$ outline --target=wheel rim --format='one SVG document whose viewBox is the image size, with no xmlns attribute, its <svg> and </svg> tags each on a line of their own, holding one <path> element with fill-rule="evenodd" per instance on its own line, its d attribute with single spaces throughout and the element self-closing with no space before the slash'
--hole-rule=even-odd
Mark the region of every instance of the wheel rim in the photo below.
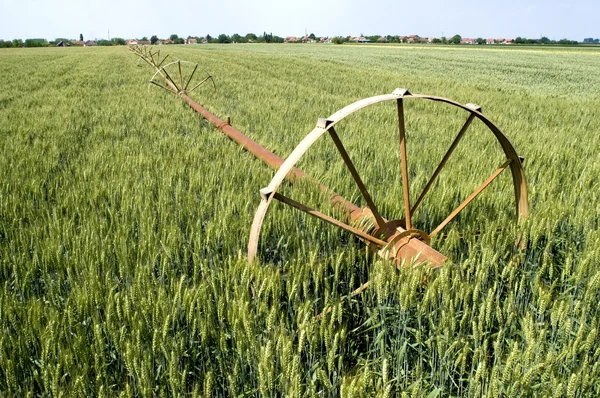
<svg viewBox="0 0 600 398">
<path fill-rule="evenodd" d="M 517 223 L 523 221 L 529 214 L 526 182 L 521 160 L 512 144 L 496 125 L 483 114 L 480 107 L 472 104 L 465 105 L 449 99 L 430 95 L 412 94 L 406 89 L 397 89 L 391 94 L 375 96 L 358 101 L 343 108 L 325 119 L 319 119 L 315 128 L 298 144 L 279 169 L 267 187 L 260 190 L 262 199 L 253 220 L 248 247 L 248 259 L 251 263 L 256 257 L 261 228 L 272 199 L 276 199 L 347 231 L 379 248 L 380 252 L 390 245 L 394 247 L 393 256 L 397 256 L 405 240 L 415 238 L 425 242 L 438 233 L 451 221 L 507 168 L 511 169 L 515 198 Z M 386 101 L 397 101 L 398 121 L 405 216 L 404 221 L 406 227 L 390 229 L 390 223 L 381 216 L 377 207 L 359 175 L 335 129 L 336 125 L 348 116 L 366 107 Z M 331 137 L 367 205 L 368 211 L 375 223 L 377 233 L 382 239 L 376 236 L 367 234 L 363 231 L 350 225 L 334 219 L 282 195 L 277 192 L 284 179 L 308 150 L 327 132 Z M 429 234 L 412 227 L 412 216 L 444 167 L 447 161 L 475 118 L 480 119 L 494 135 L 506 157 L 506 161 L 465 200 L 436 228 Z M 408 160 L 406 154 L 406 134 L 404 122 L 404 103 L 405 99 L 424 99 L 448 104 L 467 111 L 469 115 L 466 121 L 418 198 L 411 207 L 408 174 Z M 352 214 L 351 219 L 359 219 L 361 214 Z"/>
</svg>

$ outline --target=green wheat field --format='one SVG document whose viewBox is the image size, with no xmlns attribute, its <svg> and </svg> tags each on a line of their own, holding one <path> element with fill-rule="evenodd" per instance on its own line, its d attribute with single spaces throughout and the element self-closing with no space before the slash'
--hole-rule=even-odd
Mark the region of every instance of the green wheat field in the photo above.
<svg viewBox="0 0 600 398">
<path fill-rule="evenodd" d="M 363 98 L 392 92 L 396 87 L 480 105 L 524 157 L 531 215 L 517 228 L 511 176 L 506 171 L 431 242 L 433 247 L 450 258 L 447 265 L 437 270 L 414 264 L 398 269 L 367 250 L 362 241 L 280 203 L 272 206 L 263 225 L 258 261 L 248 266 L 246 252 L 250 226 L 263 189 L 275 172 L 232 142 L 173 95 L 147 84 L 154 72 L 124 47 L 90 48 L 7 49 L 0 51 L 0 396 L 203 396 L 207 397 L 290 396 L 514 397 L 521 396 L 592 397 L 600 395 L 600 125 L 600 49 L 592 48 L 310 45 L 247 45 L 163 46 L 161 52 L 196 64 L 213 76 L 217 89 L 204 84 L 191 95 L 201 104 L 279 156 L 286 157 L 321 118 Z M 385 103 L 355 114 L 336 129 L 385 218 L 396 219 L 404 215 L 395 104 Z M 430 232 L 504 160 L 499 144 L 479 121 L 470 128 L 438 180 L 413 217 L 416 227 Z M 411 199 L 415 200 L 468 115 L 442 104 L 405 100 Z M 324 136 L 297 166 L 350 200 L 365 205 L 331 140 Z M 281 192 L 330 214 L 337 212 L 315 187 L 302 182 L 283 186 Z M 349 294 L 368 280 L 372 285 L 360 295 Z M 523 251 L 515 250 L 515 239 L 521 234 Z"/>
</svg>

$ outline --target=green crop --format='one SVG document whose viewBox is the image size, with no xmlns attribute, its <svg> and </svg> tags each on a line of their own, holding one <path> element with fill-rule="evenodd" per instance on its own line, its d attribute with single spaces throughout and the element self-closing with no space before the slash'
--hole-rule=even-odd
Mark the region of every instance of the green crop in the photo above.
<svg viewBox="0 0 600 398">
<path fill-rule="evenodd" d="M 251 45 L 164 46 L 174 57 L 197 63 L 215 78 L 217 92 L 203 86 L 192 94 L 197 101 L 278 155 L 285 158 L 321 118 L 361 98 L 392 92 L 397 87 L 480 105 L 526 159 L 531 215 L 518 229 L 514 227 L 514 197 L 509 172 L 503 174 L 431 243 L 453 263 L 437 271 L 410 264 L 399 270 L 368 251 L 354 237 L 278 203 L 271 207 L 263 227 L 258 262 L 248 266 L 245 253 L 252 218 L 260 199 L 258 190 L 267 185 L 275 172 L 231 142 L 173 95 L 146 85 L 153 72 L 123 48 L 6 49 L 0 56 L 0 395 L 127 396 L 173 395 L 214 396 L 598 396 L 600 392 L 600 343 L 598 328 L 600 293 L 600 76 L 597 71 L 600 53 L 596 48 L 481 48 L 418 46 Z M 336 129 L 385 218 L 401 218 L 404 212 L 394 104 L 383 104 L 349 118 Z M 418 228 L 431 231 L 504 160 L 498 144 L 481 124 L 474 123 L 413 219 Z M 408 156 L 412 198 L 416 198 L 466 118 L 465 114 L 439 104 L 406 100 Z M 325 137 L 297 165 L 326 185 L 359 204 L 362 200 L 331 140 Z M 283 186 L 281 192 L 330 214 L 337 212 L 309 182 Z M 372 285 L 361 294 L 349 298 L 349 293 L 369 280 Z M 522 234 L 524 250 L 515 251 L 516 234 Z"/>
</svg>

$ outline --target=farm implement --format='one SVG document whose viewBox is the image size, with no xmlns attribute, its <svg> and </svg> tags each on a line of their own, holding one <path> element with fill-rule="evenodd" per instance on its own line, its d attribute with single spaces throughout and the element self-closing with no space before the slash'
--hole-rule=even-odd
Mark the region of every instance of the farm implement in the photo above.
<svg viewBox="0 0 600 398">
<path fill-rule="evenodd" d="M 213 83 L 211 75 L 201 78 L 196 75 L 199 65 L 165 56 L 161 58 L 160 51 L 149 47 L 132 46 L 131 50 L 142 60 L 149 64 L 155 72 L 149 84 L 159 87 L 182 98 L 190 107 L 232 140 L 276 171 L 274 177 L 266 187 L 260 190 L 261 200 L 252 223 L 248 245 L 248 261 L 252 262 L 257 256 L 262 226 L 271 203 L 275 200 L 337 227 L 357 237 L 382 257 L 394 261 L 398 267 L 404 263 L 425 262 L 434 267 L 440 267 L 448 258 L 430 246 L 431 238 L 440 233 L 449 223 L 505 170 L 509 169 L 512 175 L 516 221 L 522 221 L 528 214 L 527 186 L 521 159 L 512 144 L 496 125 L 483 114 L 479 106 L 472 104 L 462 104 L 452 100 L 435 96 L 410 93 L 407 89 L 395 89 L 391 94 L 379 95 L 355 102 L 343 108 L 326 118 L 318 119 L 316 125 L 296 147 L 285 160 L 257 143 L 231 125 L 229 119 L 223 120 L 193 100 L 189 95 L 198 87 L 209 82 Z M 351 115 L 376 104 L 390 102 L 395 105 L 404 212 L 401 218 L 387 219 L 382 215 L 349 155 L 336 128 L 340 122 Z M 500 145 L 505 158 L 502 164 L 469 195 L 436 227 L 428 232 L 415 228 L 413 216 L 417 210 L 471 124 L 476 119 L 480 120 Z M 465 113 L 466 117 L 464 123 L 416 200 L 411 203 L 407 154 L 407 138 L 405 122 L 405 105 L 406 101 L 430 101 L 447 104 Z M 301 159 L 324 136 L 329 136 L 335 145 L 367 207 L 361 208 L 312 178 L 296 166 Z M 342 216 L 337 218 L 332 217 L 282 194 L 280 188 L 285 179 L 292 183 L 301 180 L 312 181 L 322 191 L 327 193 L 334 206 Z"/>
</svg>

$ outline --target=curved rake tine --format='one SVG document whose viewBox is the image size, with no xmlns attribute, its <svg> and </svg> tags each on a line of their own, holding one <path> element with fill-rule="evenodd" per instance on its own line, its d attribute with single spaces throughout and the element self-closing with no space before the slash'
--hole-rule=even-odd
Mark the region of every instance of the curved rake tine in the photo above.
<svg viewBox="0 0 600 398">
<path fill-rule="evenodd" d="M 411 211 L 409 190 L 408 173 L 407 166 L 406 143 L 405 121 L 404 116 L 403 98 L 399 98 L 397 101 L 397 105 L 399 125 L 400 147 L 400 151 L 402 167 L 403 192 L 405 212 L 405 224 L 407 230 L 412 229 L 411 216 Z"/>
<path fill-rule="evenodd" d="M 438 233 L 452 220 L 473 200 L 493 181 L 509 166 L 513 159 L 508 159 L 482 184 L 462 203 L 430 234 L 430 238 L 434 236 Z"/>
</svg>

